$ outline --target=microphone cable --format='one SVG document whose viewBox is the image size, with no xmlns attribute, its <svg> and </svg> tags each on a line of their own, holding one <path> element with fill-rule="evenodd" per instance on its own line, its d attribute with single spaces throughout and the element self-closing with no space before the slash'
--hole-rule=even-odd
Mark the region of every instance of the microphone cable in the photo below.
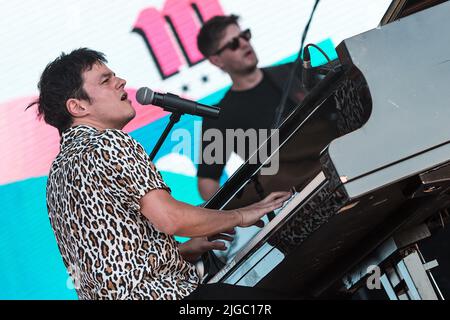
<svg viewBox="0 0 450 320">
<path fill-rule="evenodd" d="M 306 50 L 309 50 L 309 46 L 310 48 L 311 46 L 315 48 L 326 58 L 327 62 L 331 65 L 331 61 L 328 55 L 318 46 L 315 44 L 311 43 L 307 45 L 306 45 L 304 50 L 306 55 Z M 335 69 L 333 65 L 332 67 L 334 69 Z"/>
<path fill-rule="evenodd" d="M 275 111 L 275 118 L 271 128 L 278 129 L 281 121 L 281 117 L 284 111 L 290 89 L 291 88 L 295 73 L 300 63 L 305 39 L 309 29 L 312 19 L 317 7 L 320 0 L 316 0 L 316 1 L 313 7 L 308 21 L 303 32 L 301 42 L 300 49 L 297 57 L 294 63 L 294 65 L 289 75 L 288 80 L 284 83 L 282 96 L 280 102 Z"/>
</svg>

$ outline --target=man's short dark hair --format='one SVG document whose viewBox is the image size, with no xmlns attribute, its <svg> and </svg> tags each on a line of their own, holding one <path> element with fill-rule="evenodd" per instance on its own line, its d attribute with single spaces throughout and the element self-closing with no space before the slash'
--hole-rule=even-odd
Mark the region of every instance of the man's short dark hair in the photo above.
<svg viewBox="0 0 450 320">
<path fill-rule="evenodd" d="M 103 53 L 86 48 L 81 48 L 75 50 L 68 54 L 63 53 L 52 62 L 47 65 L 42 74 L 38 86 L 40 94 L 37 100 L 29 104 L 27 108 L 37 104 L 38 106 L 38 116 L 43 117 L 46 123 L 57 128 L 60 134 L 72 125 L 73 121 L 72 117 L 66 107 L 67 100 L 71 98 L 87 100 L 91 102 L 90 97 L 83 88 L 83 82 L 82 73 L 87 70 L 90 70 L 95 63 L 106 63 L 107 61 Z"/>
<path fill-rule="evenodd" d="M 208 57 L 214 54 L 218 48 L 217 47 L 221 37 L 222 37 L 224 31 L 228 26 L 233 24 L 238 25 L 238 21 L 239 17 L 233 14 L 228 16 L 215 16 L 208 20 L 202 27 L 197 37 L 197 45 L 200 52 L 206 57 Z"/>
</svg>

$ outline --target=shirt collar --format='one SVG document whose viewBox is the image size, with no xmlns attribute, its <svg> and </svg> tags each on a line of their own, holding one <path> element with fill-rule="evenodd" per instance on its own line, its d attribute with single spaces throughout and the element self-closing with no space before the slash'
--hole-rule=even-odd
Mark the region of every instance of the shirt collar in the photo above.
<svg viewBox="0 0 450 320">
<path fill-rule="evenodd" d="M 67 145 L 71 142 L 80 138 L 84 138 L 85 137 L 99 132 L 96 128 L 86 125 L 77 125 L 67 129 L 62 133 L 60 142 L 61 146 Z"/>
</svg>

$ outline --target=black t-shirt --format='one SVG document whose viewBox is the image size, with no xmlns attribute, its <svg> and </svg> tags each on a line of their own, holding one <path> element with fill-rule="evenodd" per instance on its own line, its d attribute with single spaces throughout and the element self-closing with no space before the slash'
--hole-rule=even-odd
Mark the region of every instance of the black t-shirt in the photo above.
<svg viewBox="0 0 450 320">
<path fill-rule="evenodd" d="M 249 129 L 256 129 L 256 135 L 259 137 L 258 129 L 270 129 L 274 118 L 275 110 L 280 102 L 281 98 L 281 91 L 265 73 L 264 74 L 262 81 L 252 89 L 241 91 L 237 91 L 229 90 L 219 104 L 220 110 L 220 115 L 218 119 L 210 119 L 204 118 L 202 126 L 202 139 L 201 148 L 203 160 L 213 148 L 207 148 L 210 143 L 216 143 L 214 139 L 211 141 L 205 141 L 203 134 L 209 129 L 218 129 L 221 133 L 224 141 L 222 151 L 223 158 L 220 163 L 208 164 L 202 161 L 198 167 L 198 177 L 211 178 L 215 180 L 219 180 L 225 165 L 231 153 L 225 146 L 231 142 L 226 140 L 226 129 L 241 129 L 246 132 Z M 249 156 L 249 152 L 253 152 L 254 143 L 249 143 L 248 138 L 245 142 L 245 150 L 244 154 L 237 146 L 237 140 L 235 140 L 233 151 L 246 160 Z M 295 103 L 288 99 L 287 103 L 288 109 Z M 260 142 L 258 138 L 258 146 Z M 213 153 L 214 157 L 217 154 Z M 205 154 L 205 147 L 207 152 Z"/>
</svg>

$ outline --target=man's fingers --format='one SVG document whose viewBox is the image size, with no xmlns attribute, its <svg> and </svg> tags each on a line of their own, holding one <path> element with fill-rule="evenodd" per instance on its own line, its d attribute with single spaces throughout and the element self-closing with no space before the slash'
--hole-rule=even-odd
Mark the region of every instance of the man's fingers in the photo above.
<svg viewBox="0 0 450 320">
<path fill-rule="evenodd" d="M 230 242 L 233 241 L 234 238 L 228 235 L 224 234 L 218 234 L 208 237 L 209 242 L 210 241 L 219 240 L 219 239 L 221 240 L 225 240 Z"/>
<path fill-rule="evenodd" d="M 235 234 L 236 232 L 234 228 L 232 228 L 232 229 L 224 231 L 224 232 L 221 233 L 225 234 Z"/>
<path fill-rule="evenodd" d="M 262 203 L 269 203 L 275 200 L 282 199 L 286 200 L 293 194 L 290 192 L 283 191 L 279 191 L 277 192 L 273 192 L 267 196 L 267 197 L 262 200 Z"/>
<path fill-rule="evenodd" d="M 268 203 L 264 204 L 260 207 L 260 209 L 266 212 L 270 211 L 274 209 L 280 208 L 284 203 L 287 199 L 284 197 L 279 199 L 278 199 Z"/>
<path fill-rule="evenodd" d="M 252 205 L 246 208 L 246 210 L 250 210 L 250 217 L 246 218 L 244 215 L 244 222 L 241 226 L 255 225 L 259 227 L 264 227 L 264 222 L 261 220 L 256 222 L 252 224 L 253 219 L 262 217 L 263 215 L 276 209 L 281 207 L 285 201 L 289 199 L 292 195 L 292 192 L 279 191 L 277 192 L 273 192 L 265 198 L 259 202 Z"/>
<path fill-rule="evenodd" d="M 261 209 L 261 214 L 265 214 L 272 211 L 277 209 L 283 206 L 284 200 L 281 201 L 273 202 L 266 205 L 262 208 Z"/>
<path fill-rule="evenodd" d="M 290 198 L 291 198 L 292 194 L 291 192 L 285 192 L 282 194 L 277 198 L 275 199 L 278 201 L 284 202 Z"/>
<path fill-rule="evenodd" d="M 284 202 L 285 201 L 281 201 L 281 202 L 272 203 L 272 204 L 265 208 L 266 213 L 269 212 L 270 212 L 281 207 L 282 207 L 282 206 Z"/>
<path fill-rule="evenodd" d="M 258 221 L 253 224 L 253 225 L 261 228 L 265 226 L 263 225 L 265 225 L 263 220 L 258 220 Z"/>
<path fill-rule="evenodd" d="M 219 250 L 223 251 L 226 250 L 226 246 L 224 242 L 218 241 L 214 241 L 216 242 L 210 242 L 210 250 Z"/>
</svg>

